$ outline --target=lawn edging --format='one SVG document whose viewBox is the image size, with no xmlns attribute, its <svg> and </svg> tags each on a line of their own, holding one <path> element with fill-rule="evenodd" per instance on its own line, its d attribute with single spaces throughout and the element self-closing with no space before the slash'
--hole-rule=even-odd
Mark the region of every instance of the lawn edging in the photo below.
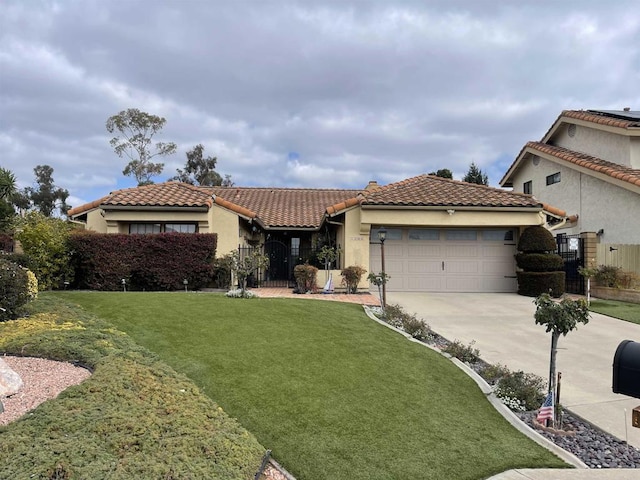
<svg viewBox="0 0 640 480">
<path fill-rule="evenodd" d="M 364 311 L 369 318 L 382 325 L 398 333 L 412 342 L 428 348 L 438 353 L 451 361 L 466 374 L 474 380 L 494 408 L 513 426 L 519 431 L 569 464 L 573 465 L 575 468 L 588 469 L 589 467 L 576 456 L 560 447 L 529 427 L 523 422 L 507 407 L 502 402 L 493 392 L 492 388 L 483 378 L 467 365 L 456 358 L 444 352 L 433 346 L 414 338 L 409 334 L 398 328 L 391 325 L 377 317 L 374 312 L 369 306 L 363 305 Z"/>
</svg>

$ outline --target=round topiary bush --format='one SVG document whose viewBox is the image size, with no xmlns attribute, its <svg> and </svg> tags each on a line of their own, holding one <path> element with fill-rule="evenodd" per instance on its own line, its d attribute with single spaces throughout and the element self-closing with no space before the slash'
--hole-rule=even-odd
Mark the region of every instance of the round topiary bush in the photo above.
<svg viewBox="0 0 640 480">
<path fill-rule="evenodd" d="M 545 272 L 529 272 L 521 271 L 517 272 L 518 286 L 518 294 L 524 296 L 537 297 L 543 293 L 547 293 L 556 298 L 562 296 L 565 291 L 565 271 Z"/>
<path fill-rule="evenodd" d="M 516 262 L 518 267 L 525 271 L 532 272 L 550 272 L 563 270 L 564 261 L 560 255 L 554 254 L 526 253 L 520 253 L 516 255 Z"/>
<path fill-rule="evenodd" d="M 551 232 L 542 226 L 528 226 L 522 233 L 519 240 L 517 248 L 519 252 L 528 253 L 542 253 L 555 252 L 557 248 L 557 243 Z"/>
</svg>

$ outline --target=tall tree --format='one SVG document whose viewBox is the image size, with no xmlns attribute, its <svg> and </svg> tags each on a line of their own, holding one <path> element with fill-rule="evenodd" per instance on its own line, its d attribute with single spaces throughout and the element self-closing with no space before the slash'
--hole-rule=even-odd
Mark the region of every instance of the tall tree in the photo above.
<svg viewBox="0 0 640 480">
<path fill-rule="evenodd" d="M 10 229 L 11 222 L 15 215 L 15 211 L 11 202 L 16 192 L 16 179 L 14 175 L 10 170 L 0 167 L 0 232 Z"/>
<path fill-rule="evenodd" d="M 223 184 L 223 179 L 215 170 L 217 158 L 212 156 L 204 157 L 204 145 L 198 144 L 186 153 L 187 159 L 185 169 L 177 169 L 177 175 L 171 179 L 191 184 L 206 186 L 219 186 Z"/>
<path fill-rule="evenodd" d="M 110 145 L 114 148 L 115 153 L 120 157 L 126 156 L 131 160 L 122 172 L 126 176 L 134 176 L 139 185 L 145 185 L 153 183 L 151 177 L 161 174 L 164 167 L 164 163 L 154 163 L 150 160 L 157 156 L 164 156 L 174 154 L 177 148 L 176 144 L 172 142 L 159 142 L 152 144 L 153 137 L 160 132 L 167 122 L 165 118 L 149 114 L 133 108 L 121 112 L 109 118 L 106 123 L 106 128 L 109 133 L 117 133 L 110 141 Z"/>
<path fill-rule="evenodd" d="M 39 165 L 34 168 L 36 180 L 36 187 L 26 187 L 21 193 L 23 198 L 18 194 L 17 203 L 28 201 L 28 206 L 33 207 L 42 214 L 47 217 L 51 217 L 57 208 L 61 214 L 66 215 L 69 206 L 66 201 L 70 193 L 65 189 L 55 186 L 53 176 L 54 169 L 47 165 Z M 17 205 L 21 207 L 25 205 Z"/>
<path fill-rule="evenodd" d="M 440 169 L 435 172 L 430 172 L 429 175 L 433 175 L 438 177 L 450 179 L 453 179 L 453 175 L 451 171 L 448 169 Z"/>
<path fill-rule="evenodd" d="M 480 184 L 481 185 L 487 185 L 489 184 L 488 180 L 488 176 L 473 162 L 472 162 L 466 175 L 462 179 L 464 182 Z"/>
<path fill-rule="evenodd" d="M 0 167 L 0 199 L 6 199 L 11 197 L 16 191 L 16 179 L 14 175 L 10 170 Z"/>
</svg>

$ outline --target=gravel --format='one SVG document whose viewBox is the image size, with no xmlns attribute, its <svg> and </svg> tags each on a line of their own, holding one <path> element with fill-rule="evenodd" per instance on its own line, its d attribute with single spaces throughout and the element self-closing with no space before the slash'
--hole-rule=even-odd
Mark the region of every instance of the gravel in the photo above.
<svg viewBox="0 0 640 480">
<path fill-rule="evenodd" d="M 56 397 L 61 392 L 69 387 L 80 383 L 92 374 L 86 369 L 69 363 L 59 362 L 40 358 L 28 357 L 3 356 L 2 358 L 8 366 L 20 376 L 23 382 L 23 387 L 14 395 L 1 399 L 5 411 L 0 414 L 0 425 L 5 425 L 17 419 L 32 410 L 45 401 Z"/>
</svg>

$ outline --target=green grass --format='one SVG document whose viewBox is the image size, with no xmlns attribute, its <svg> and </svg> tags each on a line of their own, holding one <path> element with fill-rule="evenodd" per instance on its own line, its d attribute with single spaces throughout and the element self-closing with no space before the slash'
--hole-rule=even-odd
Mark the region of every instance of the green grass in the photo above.
<svg viewBox="0 0 640 480">
<path fill-rule="evenodd" d="M 33 412 L 0 429 L 0 478 L 75 479 L 175 479 L 180 478 L 253 479 L 265 450 L 250 433 L 225 413 L 189 380 L 107 323 L 77 308 L 71 308 L 48 293 L 35 303 L 32 317 L 0 324 L 0 352 L 79 362 L 92 368 L 94 374 L 81 384 L 67 389 L 55 399 L 44 403 Z"/>
<path fill-rule="evenodd" d="M 567 467 L 562 461 L 515 430 L 488 403 L 476 384 L 443 357 L 410 341 L 367 318 L 360 306 L 303 299 L 231 299 L 218 294 L 60 292 L 55 295 L 80 305 L 127 332 L 135 341 L 158 354 L 163 360 L 195 381 L 205 392 L 258 438 L 265 447 L 273 449 L 273 456 L 300 479 L 410 479 L 481 479 L 511 468 Z"/>
<path fill-rule="evenodd" d="M 623 302 L 612 300 L 599 300 L 592 300 L 589 308 L 591 311 L 637 324 L 640 324 L 640 305 L 638 304 Z"/>
</svg>

